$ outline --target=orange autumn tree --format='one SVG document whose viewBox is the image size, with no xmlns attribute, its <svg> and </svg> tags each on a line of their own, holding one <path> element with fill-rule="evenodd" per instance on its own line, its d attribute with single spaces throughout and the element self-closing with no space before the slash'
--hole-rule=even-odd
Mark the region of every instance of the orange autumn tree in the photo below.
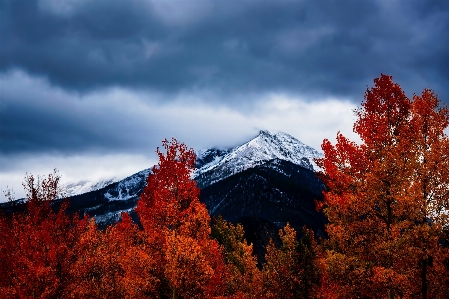
<svg viewBox="0 0 449 299">
<path fill-rule="evenodd" d="M 412 140 L 412 162 L 414 170 L 411 187 L 408 191 L 408 196 L 417 203 L 418 208 L 414 222 L 421 225 L 416 225 L 410 250 L 419 258 L 418 267 L 414 274 L 420 277 L 421 292 L 422 298 L 444 298 L 449 288 L 448 280 L 442 281 L 441 276 L 449 277 L 449 248 L 440 246 L 435 246 L 435 242 L 443 240 L 449 228 L 449 137 L 443 132 L 449 127 L 449 109 L 445 107 L 440 107 L 438 97 L 430 90 L 425 88 L 420 96 L 414 95 L 412 103 L 412 117 L 410 121 L 410 129 L 414 132 Z M 423 246 L 419 245 L 424 240 L 430 240 Z"/>
<path fill-rule="evenodd" d="M 137 225 L 133 223 L 130 214 L 122 212 L 121 221 L 117 223 L 107 231 L 109 239 L 118 245 L 120 253 L 119 260 L 123 272 L 123 276 L 122 284 L 125 292 L 126 298 L 157 298 L 158 292 L 159 279 L 156 275 L 157 269 L 157 265 L 148 253 L 145 246 L 146 244 L 142 239 L 142 235 Z"/>
<path fill-rule="evenodd" d="M 17 211 L 13 213 L 0 215 L 0 272 L 2 277 L 0 281 L 0 293 L 2 298 L 68 298 L 80 286 L 81 282 L 75 264 L 80 253 L 77 243 L 86 226 L 86 219 L 79 219 L 78 215 L 71 216 L 66 213 L 68 202 L 64 202 L 58 207 L 55 201 L 61 194 L 59 175 L 56 170 L 46 178 L 36 178 L 31 175 L 27 176 L 23 184 L 26 192 L 26 205 L 22 211 Z"/>
<path fill-rule="evenodd" d="M 74 292 L 74 298 L 157 298 L 157 291 L 158 279 L 153 275 L 151 270 L 156 266 L 154 262 L 147 254 L 143 253 L 141 238 L 139 228 L 132 221 L 128 213 L 122 213 L 121 221 L 109 227 L 105 230 L 98 230 L 93 218 L 90 222 L 88 228 L 82 236 L 79 243 L 79 247 L 83 248 L 75 266 L 83 282 L 81 287 Z"/>
<path fill-rule="evenodd" d="M 321 176 L 327 187 L 322 205 L 330 223 L 327 228 L 330 238 L 324 257 L 327 281 L 325 285 L 334 287 L 337 298 L 409 298 L 419 296 L 437 298 L 442 294 L 443 286 L 431 282 L 440 274 L 435 273 L 435 269 L 443 269 L 440 258 L 447 251 L 439 243 L 444 227 L 448 225 L 447 213 L 449 197 L 449 177 L 448 138 L 444 131 L 449 123 L 449 110 L 440 106 L 437 98 L 430 90 L 424 90 L 422 97 L 407 98 L 398 84 L 393 83 L 392 77 L 383 75 L 374 81 L 376 85 L 365 92 L 365 100 L 356 112 L 357 119 L 353 129 L 361 138 L 363 144 L 357 145 L 338 133 L 336 146 L 325 139 L 322 146 L 325 157 L 317 161 L 322 170 Z"/>
<path fill-rule="evenodd" d="M 190 176 L 195 166 L 195 152 L 173 138 L 170 142 L 164 139 L 163 144 L 165 153 L 157 149 L 159 162 L 147 179 L 147 184 L 141 196 L 136 209 L 144 231 L 146 244 L 149 253 L 156 263 L 159 271 L 158 275 L 161 279 L 160 288 L 164 294 L 164 286 L 168 287 L 164 295 L 169 295 L 173 298 L 209 298 L 222 294 L 221 283 L 224 273 L 224 263 L 218 243 L 210 238 L 210 217 L 206 208 L 199 200 L 199 190 Z"/>
<path fill-rule="evenodd" d="M 74 298 L 120 298 L 124 297 L 125 291 L 122 284 L 124 276 L 124 272 L 119 262 L 119 258 L 121 254 L 120 245 L 118 242 L 114 242 L 109 236 L 108 231 L 102 231 L 98 229 L 94 219 L 91 219 L 87 229 L 80 239 L 79 246 L 83 248 L 82 252 L 79 256 L 77 262 L 74 266 L 82 279 L 82 286 L 78 288 L 74 294 Z"/>
</svg>

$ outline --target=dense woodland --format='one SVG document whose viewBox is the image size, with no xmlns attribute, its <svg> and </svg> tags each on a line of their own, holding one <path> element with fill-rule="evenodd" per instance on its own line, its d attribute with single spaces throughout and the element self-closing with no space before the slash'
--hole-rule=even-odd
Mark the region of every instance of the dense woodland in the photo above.
<svg viewBox="0 0 449 299">
<path fill-rule="evenodd" d="M 27 175 L 24 185 L 27 195 L 26 209 L 13 213 L 0 212 L 0 298 L 403 298 L 448 298 L 449 287 L 449 137 L 443 132 L 449 126 L 449 110 L 441 105 L 435 94 L 427 89 L 410 99 L 389 76 L 382 75 L 366 93 L 361 107 L 355 111 L 357 118 L 353 128 L 363 141 L 359 146 L 338 133 L 335 146 L 325 139 L 322 146 L 324 158 L 317 161 L 322 170 L 318 175 L 325 184 L 324 199 L 315 203 L 330 221 L 327 227 L 328 239 L 316 239 L 314 232 L 304 227 L 301 240 L 289 224 L 279 231 L 280 243 L 270 241 L 266 246 L 265 260 L 260 266 L 253 252 L 253 246 L 245 240 L 242 226 L 226 222 L 223 218 L 211 219 L 205 205 L 199 201 L 199 190 L 190 175 L 195 165 L 195 152 L 175 139 L 163 141 L 163 150 L 157 149 L 159 163 L 154 167 L 136 208 L 141 223 L 134 223 L 128 214 L 122 214 L 122 221 L 101 231 L 90 216 L 66 213 L 68 201 L 56 207 L 52 204 L 60 193 L 59 178 L 57 171 L 42 179 Z"/>
</svg>

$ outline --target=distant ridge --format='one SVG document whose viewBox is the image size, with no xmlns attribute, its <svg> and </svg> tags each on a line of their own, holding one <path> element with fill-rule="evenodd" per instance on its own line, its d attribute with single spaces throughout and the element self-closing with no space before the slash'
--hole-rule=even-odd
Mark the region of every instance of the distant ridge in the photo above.
<svg viewBox="0 0 449 299">
<path fill-rule="evenodd" d="M 72 182 L 62 185 L 62 188 L 65 193 L 64 195 L 67 197 L 71 197 L 77 195 L 93 191 L 101 189 L 116 182 L 120 181 L 120 178 L 116 177 L 111 177 L 113 178 L 101 179 L 96 181 L 88 180 L 83 180 L 76 182 Z"/>
</svg>

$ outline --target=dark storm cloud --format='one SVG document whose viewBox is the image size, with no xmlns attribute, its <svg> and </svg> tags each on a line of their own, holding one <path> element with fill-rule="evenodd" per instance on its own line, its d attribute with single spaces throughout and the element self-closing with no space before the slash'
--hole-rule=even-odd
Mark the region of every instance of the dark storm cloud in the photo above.
<svg viewBox="0 0 449 299">
<path fill-rule="evenodd" d="M 105 105 L 97 100 L 103 98 L 113 101 L 114 97 L 113 92 L 107 92 L 85 98 L 50 87 L 48 83 L 43 80 L 34 79 L 21 72 L 15 72 L 0 76 L 0 88 L 1 92 L 0 105 L 0 157 L 3 155 L 8 156 L 26 153 L 64 155 L 71 155 L 81 153 L 98 153 L 119 152 L 125 150 L 130 153 L 136 150 L 144 148 L 148 140 L 144 136 L 152 135 L 152 128 L 143 124 L 140 119 L 133 119 L 133 114 L 126 110 L 126 104 L 118 105 Z"/>
<path fill-rule="evenodd" d="M 6 109 L 7 113 L 0 113 L 2 119 L 0 130 L 2 134 L 1 139 L 0 154 L 14 154 L 22 152 L 37 152 L 35 153 L 53 152 L 56 154 L 63 152 L 71 154 L 84 150 L 94 150 L 111 147 L 116 149 L 125 144 L 120 141 L 119 135 L 115 136 L 106 130 L 103 125 L 95 127 L 95 113 L 87 113 L 80 115 L 74 111 L 59 109 L 43 109 L 39 106 L 27 105 L 17 105 L 11 102 Z M 7 123 L 7 127 L 2 125 Z"/>
<path fill-rule="evenodd" d="M 1 30 L 0 69 L 4 72 L 10 69 L 18 68 L 35 75 L 44 75 L 53 84 L 68 89 L 83 92 L 110 86 L 134 87 L 170 93 L 208 89 L 225 95 L 252 92 L 276 91 L 349 97 L 361 101 L 365 87 L 372 85 L 372 80 L 382 72 L 392 75 L 408 94 L 419 92 L 425 87 L 433 88 L 446 102 L 449 95 L 449 2 L 445 1 L 259 1 L 203 1 L 155 2 L 139 0 L 133 1 L 65 1 L 65 6 L 58 1 L 2 0 L 0 18 Z"/>
</svg>

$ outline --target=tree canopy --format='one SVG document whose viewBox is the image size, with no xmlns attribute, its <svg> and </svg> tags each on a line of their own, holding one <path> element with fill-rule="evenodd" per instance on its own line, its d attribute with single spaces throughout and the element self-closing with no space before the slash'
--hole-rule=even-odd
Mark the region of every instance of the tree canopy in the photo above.
<svg viewBox="0 0 449 299">
<path fill-rule="evenodd" d="M 321 206 L 330 222 L 327 228 L 330 238 L 329 246 L 325 253 L 327 271 L 341 298 L 357 297 L 382 298 L 411 298 L 421 294 L 422 298 L 442 296 L 443 286 L 434 284 L 443 269 L 442 265 L 435 262 L 448 252 L 439 242 L 444 230 L 448 228 L 449 192 L 449 140 L 444 131 L 449 125 L 449 109 L 440 106 L 439 101 L 432 91 L 425 89 L 421 96 L 416 95 L 411 99 L 406 96 L 398 84 L 394 83 L 391 76 L 384 75 L 374 80 L 374 87 L 367 90 L 361 107 L 355 111 L 357 118 L 353 129 L 361 138 L 363 144 L 357 145 L 338 132 L 336 145 L 332 145 L 328 139 L 323 141 L 324 158 L 316 162 L 324 170 L 320 175 L 327 187 Z"/>
</svg>

